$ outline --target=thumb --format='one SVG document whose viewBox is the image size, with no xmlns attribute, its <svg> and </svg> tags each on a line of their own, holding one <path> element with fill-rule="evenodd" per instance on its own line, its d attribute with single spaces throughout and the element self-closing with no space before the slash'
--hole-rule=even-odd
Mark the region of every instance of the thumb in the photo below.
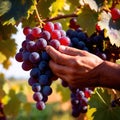
<svg viewBox="0 0 120 120">
<path fill-rule="evenodd" d="M 74 56 L 78 55 L 83 56 L 85 51 L 74 48 L 66 46 L 62 46 L 61 44 L 61 47 L 60 45 L 58 50 L 62 53 L 69 55 Z"/>
</svg>

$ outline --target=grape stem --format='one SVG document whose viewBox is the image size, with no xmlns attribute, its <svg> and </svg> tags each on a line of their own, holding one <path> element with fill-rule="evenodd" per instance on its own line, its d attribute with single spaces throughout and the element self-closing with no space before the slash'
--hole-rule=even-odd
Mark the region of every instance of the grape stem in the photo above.
<svg viewBox="0 0 120 120">
<path fill-rule="evenodd" d="M 35 9 L 36 15 L 40 24 L 41 29 L 42 28 L 44 23 L 41 18 L 38 11 L 37 6 L 35 6 Z"/>
<path fill-rule="evenodd" d="M 65 15 L 60 15 L 56 17 L 52 18 L 45 19 L 44 22 L 52 21 L 61 19 L 66 18 L 72 17 L 76 17 L 79 16 L 75 13 L 71 14 Z"/>
</svg>

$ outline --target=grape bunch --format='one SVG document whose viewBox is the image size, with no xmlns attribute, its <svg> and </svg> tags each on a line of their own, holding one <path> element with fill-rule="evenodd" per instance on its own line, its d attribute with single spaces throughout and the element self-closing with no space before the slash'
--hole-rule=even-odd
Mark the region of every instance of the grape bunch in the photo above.
<svg viewBox="0 0 120 120">
<path fill-rule="evenodd" d="M 76 117 L 80 116 L 81 113 L 86 113 L 88 108 L 88 98 L 90 98 L 92 94 L 93 91 L 88 88 L 81 89 L 77 88 L 79 89 L 71 89 L 71 97 L 72 111 L 72 116 Z"/>
<path fill-rule="evenodd" d="M 36 107 L 38 110 L 42 110 L 45 109 L 46 105 L 45 106 L 46 101 L 47 103 L 48 97 L 52 92 L 52 90 L 51 86 L 52 82 L 51 78 L 54 76 L 50 68 L 48 62 L 49 64 L 50 57 L 45 50 L 46 46 L 49 45 L 53 46 L 56 50 L 61 45 L 69 46 L 71 42 L 69 38 L 66 35 L 66 33 L 63 29 L 62 31 L 62 26 L 60 23 L 56 22 L 57 23 L 48 22 L 43 25 L 43 28 L 35 27 L 34 28 L 26 27 L 23 30 L 23 32 L 26 37 L 26 39 L 22 42 L 22 46 L 19 50 L 15 57 L 18 62 L 22 62 L 22 69 L 26 71 L 30 71 L 30 77 L 28 80 L 28 82 L 32 89 L 34 93 L 33 96 L 33 98 L 36 102 Z"/>
</svg>

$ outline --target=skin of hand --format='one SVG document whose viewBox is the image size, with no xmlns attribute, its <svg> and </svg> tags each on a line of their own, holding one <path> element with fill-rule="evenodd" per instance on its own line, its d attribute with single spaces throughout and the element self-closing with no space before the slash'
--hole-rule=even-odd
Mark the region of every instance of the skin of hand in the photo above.
<svg viewBox="0 0 120 120">
<path fill-rule="evenodd" d="M 65 46 L 60 46 L 58 50 L 55 49 L 51 46 L 47 46 L 46 49 L 47 53 L 49 54 L 52 59 L 51 61 L 50 59 L 49 65 L 53 73 L 60 78 L 68 83 L 70 86 L 79 88 L 80 87 L 92 87 L 99 86 L 100 76 L 99 72 L 99 68 L 103 62 L 104 61 L 100 58 L 86 51 L 76 49 L 71 47 Z"/>
</svg>

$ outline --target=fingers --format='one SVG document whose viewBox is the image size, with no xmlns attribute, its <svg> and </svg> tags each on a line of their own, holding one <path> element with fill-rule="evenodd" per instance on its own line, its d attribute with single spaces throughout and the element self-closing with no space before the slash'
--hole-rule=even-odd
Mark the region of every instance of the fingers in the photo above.
<svg viewBox="0 0 120 120">
<path fill-rule="evenodd" d="M 51 60 L 49 63 L 49 65 L 51 69 L 54 74 L 55 75 L 60 78 L 62 79 L 66 79 L 66 78 L 65 74 L 68 70 L 69 69 L 64 66 L 57 64 L 53 61 Z"/>
<path fill-rule="evenodd" d="M 75 56 L 80 55 L 81 56 L 85 55 L 86 51 L 81 50 L 70 47 L 66 46 L 60 46 L 59 49 L 60 52 L 68 55 Z"/>
<path fill-rule="evenodd" d="M 70 59 L 72 56 L 67 55 L 60 52 L 55 49 L 51 46 L 47 46 L 46 48 L 46 52 L 49 54 L 53 61 L 59 64 L 64 65 L 69 64 L 70 63 Z"/>
</svg>

